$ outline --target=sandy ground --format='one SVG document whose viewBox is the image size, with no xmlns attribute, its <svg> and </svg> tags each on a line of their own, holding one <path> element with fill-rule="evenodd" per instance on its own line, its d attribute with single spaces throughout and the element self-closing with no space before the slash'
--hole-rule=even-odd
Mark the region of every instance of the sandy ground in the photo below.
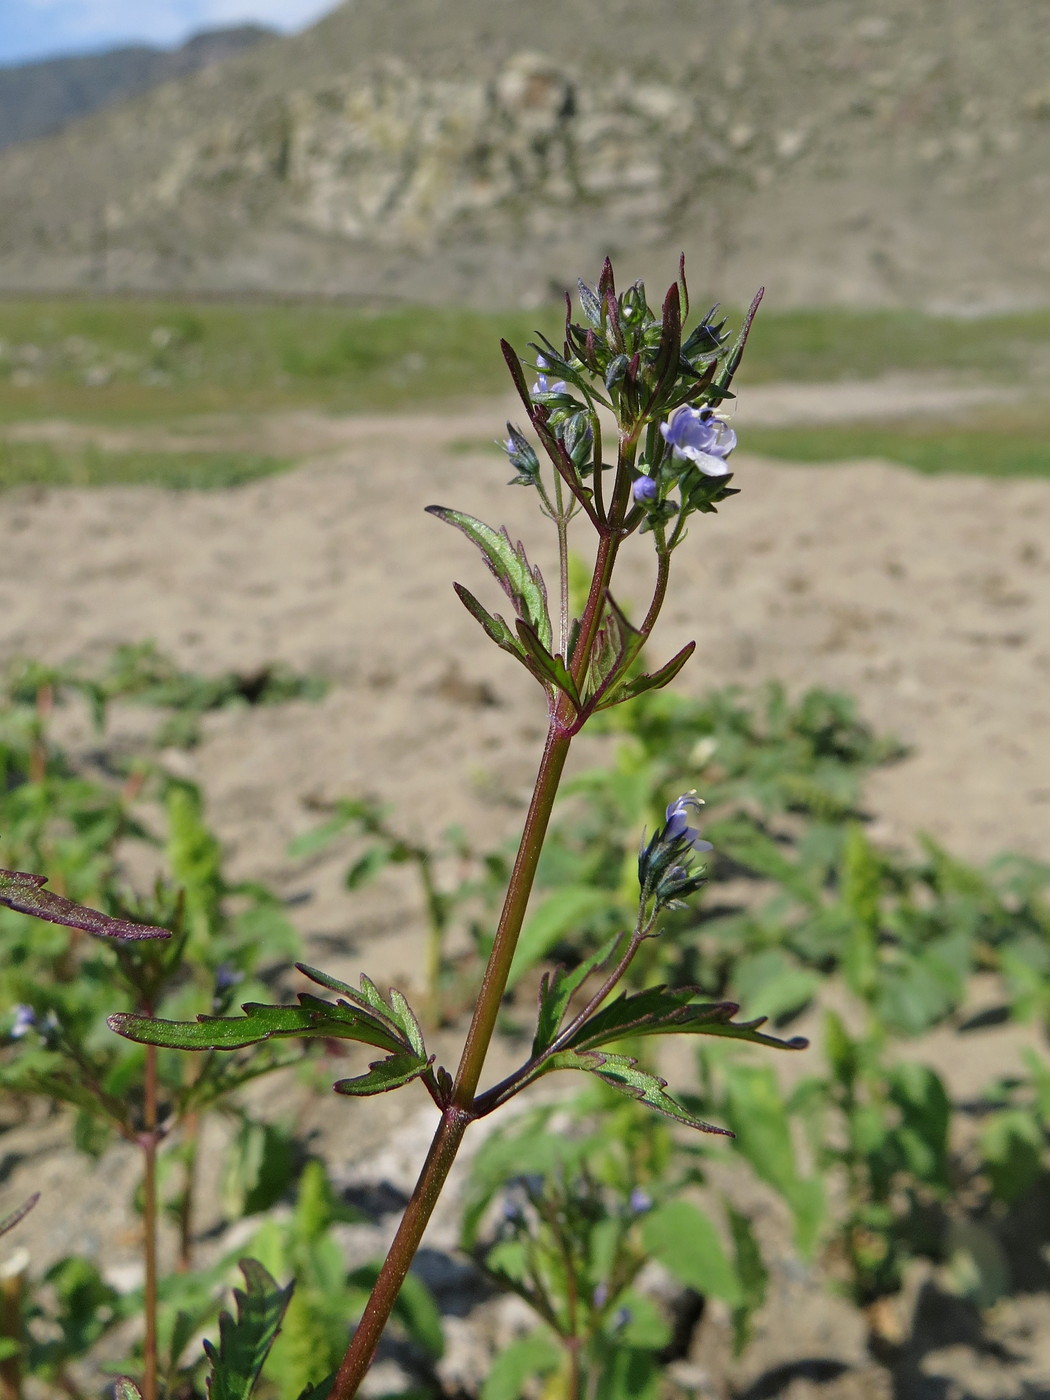
<svg viewBox="0 0 1050 1400">
<path fill-rule="evenodd" d="M 413 893 L 391 883 L 353 907 L 339 887 L 342 853 L 304 869 L 286 859 L 288 839 L 317 821 L 303 800 L 370 791 L 395 805 L 406 828 L 423 835 L 456 821 L 487 841 L 516 831 L 543 733 L 543 706 L 511 659 L 487 645 L 450 590 L 453 577 L 495 603 L 495 587 L 468 541 L 422 512 L 430 502 L 457 506 L 525 537 L 534 559 L 550 561 L 530 492 L 505 489 L 506 462 L 481 444 L 499 434 L 509 406 L 498 402 L 456 418 L 322 420 L 305 414 L 271 423 L 267 440 L 306 458 L 298 471 L 227 492 L 174 495 L 148 489 L 20 490 L 0 497 L 0 664 L 27 654 L 55 660 L 107 652 L 115 643 L 150 638 L 187 665 L 206 672 L 279 660 L 331 678 L 324 701 L 212 716 L 201 748 L 178 760 L 202 783 L 236 875 L 268 878 L 296 901 L 292 914 L 337 975 L 360 968 L 412 987 L 420 959 Z M 745 447 L 733 458 L 741 494 L 696 523 L 679 554 L 654 662 L 696 637 L 698 654 L 677 684 L 685 690 L 778 677 L 794 691 L 815 683 L 853 692 L 866 718 L 911 746 L 909 758 L 875 776 L 868 789 L 876 836 L 901 842 L 920 829 L 976 861 L 1007 848 L 1046 856 L 1050 787 L 1050 482 L 922 477 L 877 461 L 825 467 L 773 464 L 746 455 L 747 399 L 737 421 Z M 888 1377 L 865 1368 L 862 1338 L 846 1306 L 828 1301 L 815 1281 L 786 1269 L 755 1355 L 740 1374 L 752 1397 L 888 1397 Z M 1023 1364 L 990 1363 L 950 1330 L 938 1345 L 960 1354 L 895 1382 L 897 1400 L 1050 1395 L 1050 1359 L 1029 1347 Z M 342 1145 L 358 1171 L 409 1186 L 429 1120 L 402 1107 L 381 1111 L 388 1162 L 370 1165 L 362 1131 L 348 1125 Z M 813 394 L 807 412 L 836 418 L 889 399 L 886 387 L 858 386 L 852 401 L 839 390 Z M 651 550 L 643 538 L 626 554 L 619 593 L 641 606 L 651 575 Z M 73 1159 L 54 1153 L 12 1172 L 11 1193 L 44 1171 L 57 1190 Z M 777 389 L 752 394 L 752 421 L 783 421 L 801 410 Z M 720 1343 L 711 1339 L 694 1367 L 699 1394 L 717 1394 Z M 862 1369 L 822 1378 L 803 1369 L 772 1379 L 775 1367 L 817 1356 Z M 66 1244 L 87 1233 L 114 1177 L 96 1178 L 95 1202 L 63 1226 Z M 1049 1335 L 1050 1310 L 1027 1299 L 1008 1326 Z M 453 1357 L 464 1352 L 462 1319 L 453 1319 Z M 575 761 L 581 767 L 596 758 L 585 737 Z M 451 1246 L 448 1222 L 433 1238 Z"/>
</svg>

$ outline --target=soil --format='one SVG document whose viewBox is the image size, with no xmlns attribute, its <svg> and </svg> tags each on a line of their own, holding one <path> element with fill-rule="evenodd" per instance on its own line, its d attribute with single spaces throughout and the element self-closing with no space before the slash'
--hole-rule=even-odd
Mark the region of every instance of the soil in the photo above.
<svg viewBox="0 0 1050 1400">
<path fill-rule="evenodd" d="M 265 878 L 287 896 L 312 958 L 342 977 L 365 970 L 412 992 L 418 979 L 420 937 L 415 892 L 392 878 L 351 902 L 340 884 L 346 853 L 335 852 L 304 868 L 287 858 L 288 840 L 317 822 L 309 804 L 347 794 L 376 793 L 420 836 L 456 823 L 486 842 L 517 831 L 545 727 L 542 706 L 507 656 L 486 645 L 450 590 L 454 577 L 487 598 L 493 585 L 467 541 L 422 512 L 432 502 L 460 507 L 531 541 L 540 533 L 529 492 L 505 489 L 506 461 L 482 445 L 499 434 L 511 405 L 494 402 L 460 416 L 331 420 L 305 415 L 271 421 L 259 438 L 303 458 L 296 471 L 229 491 L 178 495 L 151 489 L 21 489 L 0 497 L 0 664 L 26 654 L 53 660 L 104 654 L 117 643 L 149 638 L 194 670 L 256 669 L 274 660 L 330 678 L 325 699 L 212 715 L 198 750 L 167 755 L 203 785 L 234 876 Z M 794 692 L 814 683 L 854 693 L 865 717 L 909 746 L 909 757 L 872 777 L 867 796 L 876 838 L 904 843 L 920 830 L 976 862 L 1007 848 L 1045 856 L 1050 794 L 1050 481 L 920 476 L 876 460 L 820 467 L 764 462 L 741 451 L 733 458 L 741 494 L 696 524 L 678 556 L 656 661 L 696 637 L 698 655 L 675 684 L 687 691 L 778 677 Z M 756 1187 L 748 1198 L 774 1263 L 773 1294 L 742 1363 L 728 1360 L 728 1320 L 710 1305 L 676 1374 L 688 1394 L 793 1400 L 979 1400 L 1050 1397 L 1050 1294 L 1045 1286 L 1009 1297 L 983 1318 L 949 1294 L 933 1270 L 916 1270 L 897 1312 L 907 1344 L 890 1370 L 867 1356 L 863 1320 L 795 1256 L 780 1209 Z M 126 1204 L 135 1166 L 120 1148 L 90 1169 L 66 1147 L 62 1123 L 43 1118 L 7 1134 L 6 1203 L 43 1188 L 46 1197 L 18 1232 L 37 1269 L 72 1247 L 107 1253 L 115 1277 L 135 1281 L 134 1229 Z M 368 1255 L 393 1227 L 392 1205 L 411 1185 L 434 1116 L 407 1093 L 381 1101 L 305 1107 L 303 1121 L 326 1141 L 341 1187 L 388 1187 L 387 1211 L 375 1227 L 346 1227 L 348 1244 Z M 449 1351 L 441 1370 L 450 1388 L 477 1382 L 492 1343 L 507 1339 L 520 1314 L 488 1298 L 449 1256 L 455 1242 L 454 1192 L 429 1236 L 423 1261 L 448 1311 Z M 956 1093 L 974 1092 L 1016 1053 L 1018 1031 L 999 1025 L 944 1044 L 935 1036 L 914 1051 L 948 1072 Z M 900 387 L 861 385 L 813 394 L 805 414 L 849 417 Z M 742 397 L 738 424 L 787 420 L 798 404 L 777 387 Z M 626 555 L 620 592 L 637 606 L 652 575 L 650 549 L 644 538 Z M 67 742 L 89 744 L 86 719 L 72 717 Z M 593 764 L 601 751 L 584 737 L 573 763 Z M 929 409 L 943 412 L 945 386 L 930 385 Z M 457 1033 L 438 1049 L 454 1056 Z"/>
</svg>

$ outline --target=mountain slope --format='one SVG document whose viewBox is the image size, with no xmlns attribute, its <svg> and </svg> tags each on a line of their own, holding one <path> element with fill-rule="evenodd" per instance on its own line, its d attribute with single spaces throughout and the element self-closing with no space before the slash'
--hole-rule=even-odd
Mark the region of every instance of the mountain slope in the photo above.
<svg viewBox="0 0 1050 1400">
<path fill-rule="evenodd" d="M 760 280 L 784 301 L 922 302 L 963 308 L 1050 301 L 1050 251 L 1044 233 L 1050 189 L 1050 7 L 1040 0 L 867 0 L 646 0 L 400 0 L 395 26 L 386 0 L 350 0 L 305 34 L 277 41 L 73 126 L 59 136 L 0 154 L 0 286 L 254 289 L 420 298 L 537 299 L 616 249 L 663 276 L 680 246 L 690 255 L 695 283 L 739 299 Z"/>
<path fill-rule="evenodd" d="M 95 54 L 69 56 L 0 68 L 0 148 L 55 132 L 69 122 L 116 103 L 125 101 L 166 81 L 191 74 L 211 64 L 225 60 L 273 36 L 275 32 L 254 24 L 201 32 L 173 51 L 142 45 L 122 47 Z"/>
</svg>

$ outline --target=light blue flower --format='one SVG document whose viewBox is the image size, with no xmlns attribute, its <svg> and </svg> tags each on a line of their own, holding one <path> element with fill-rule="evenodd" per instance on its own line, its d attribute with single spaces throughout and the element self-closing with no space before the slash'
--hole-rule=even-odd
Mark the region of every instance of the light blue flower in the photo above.
<svg viewBox="0 0 1050 1400">
<path fill-rule="evenodd" d="M 730 470 L 725 460 L 737 444 L 737 437 L 733 429 L 709 408 L 698 409 L 685 406 L 676 411 L 668 422 L 660 425 L 661 433 L 676 458 L 692 462 L 705 476 L 716 477 L 728 475 Z"/>
<path fill-rule="evenodd" d="M 639 504 L 649 503 L 655 499 L 658 493 L 658 486 L 656 480 L 650 476 L 642 475 L 633 483 L 632 494 L 634 501 Z"/>
<path fill-rule="evenodd" d="M 692 791 L 679 797 L 666 808 L 666 823 L 663 833 L 664 842 L 673 842 L 685 838 L 695 851 L 709 851 L 713 849 L 711 843 L 700 839 L 699 827 L 693 825 L 705 803 Z"/>
<path fill-rule="evenodd" d="M 32 1007 L 26 1004 L 16 1004 L 14 1021 L 8 1033 L 11 1039 L 20 1039 L 37 1027 L 38 1019 L 36 1012 Z"/>
</svg>

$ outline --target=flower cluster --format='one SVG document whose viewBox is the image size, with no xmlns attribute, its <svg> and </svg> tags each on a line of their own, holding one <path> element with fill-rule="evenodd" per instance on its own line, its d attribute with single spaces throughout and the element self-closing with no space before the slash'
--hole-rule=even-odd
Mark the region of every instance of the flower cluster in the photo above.
<svg viewBox="0 0 1050 1400">
<path fill-rule="evenodd" d="M 681 907 L 683 901 L 706 883 L 705 876 L 693 868 L 692 859 L 695 853 L 713 850 L 712 844 L 701 838 L 697 819 L 704 801 L 692 791 L 679 797 L 667 807 L 664 824 L 640 850 L 638 870 L 642 901 L 645 906 L 652 900 L 655 912 L 665 908 Z"/>
</svg>

